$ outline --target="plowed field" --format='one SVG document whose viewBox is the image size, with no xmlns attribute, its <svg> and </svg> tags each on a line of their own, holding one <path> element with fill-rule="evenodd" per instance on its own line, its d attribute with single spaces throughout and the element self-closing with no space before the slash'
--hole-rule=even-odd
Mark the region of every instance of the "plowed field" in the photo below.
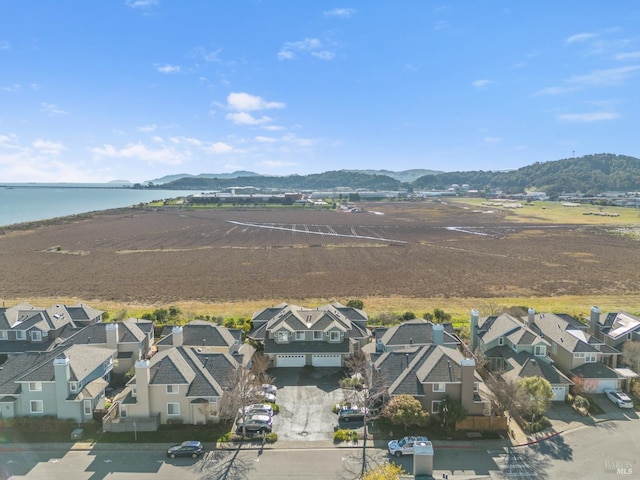
<svg viewBox="0 0 640 480">
<path fill-rule="evenodd" d="M 605 227 L 511 223 L 501 212 L 477 213 L 459 204 L 397 202 L 363 205 L 365 212 L 354 213 L 309 209 L 215 209 L 194 211 L 183 209 L 132 210 L 97 213 L 86 219 L 68 221 L 0 234 L 0 291 L 3 298 L 68 297 L 129 303 L 158 304 L 184 301 L 205 302 L 295 298 L 412 297 L 478 297 L 637 294 L 640 290 L 640 258 L 638 241 L 609 233 Z"/>
</svg>

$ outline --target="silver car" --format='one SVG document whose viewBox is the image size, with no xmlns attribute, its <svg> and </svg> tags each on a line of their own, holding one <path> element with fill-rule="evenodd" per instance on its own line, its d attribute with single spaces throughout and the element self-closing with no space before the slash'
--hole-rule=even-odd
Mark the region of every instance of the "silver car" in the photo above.
<svg viewBox="0 0 640 480">
<path fill-rule="evenodd" d="M 414 444 L 418 442 L 426 442 L 430 443 L 426 436 L 407 436 L 399 440 L 391 440 L 388 444 L 388 449 L 390 454 L 395 456 L 400 457 L 404 455 L 414 455 Z"/>
<path fill-rule="evenodd" d="M 634 404 L 630 397 L 624 392 L 618 391 L 611 389 L 605 390 L 606 397 L 621 408 L 634 408 Z"/>
</svg>

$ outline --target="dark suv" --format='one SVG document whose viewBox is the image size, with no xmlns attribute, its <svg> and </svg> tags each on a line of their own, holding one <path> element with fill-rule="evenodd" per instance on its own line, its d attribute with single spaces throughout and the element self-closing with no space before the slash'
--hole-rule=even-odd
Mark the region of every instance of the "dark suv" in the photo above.
<svg viewBox="0 0 640 480">
<path fill-rule="evenodd" d="M 360 421 L 364 421 L 365 413 L 368 413 L 365 408 L 355 407 L 344 408 L 340 409 L 338 413 L 338 417 L 339 421 L 347 422 L 353 420 Z"/>
</svg>

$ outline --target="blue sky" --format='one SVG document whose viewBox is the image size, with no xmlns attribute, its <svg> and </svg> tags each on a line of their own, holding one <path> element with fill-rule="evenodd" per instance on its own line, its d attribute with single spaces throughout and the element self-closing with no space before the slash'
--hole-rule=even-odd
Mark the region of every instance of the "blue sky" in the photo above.
<svg viewBox="0 0 640 480">
<path fill-rule="evenodd" d="M 615 153 L 640 157 L 640 3 L 633 1 L 480 1 L 374 0 L 345 2 L 294 0 L 119 0 L 99 1 L 3 0 L 0 4 L 0 182 L 105 181 L 120 179 L 138 182 L 176 173 L 214 173 L 248 170 L 271 175 L 306 174 L 341 169 L 499 170 L 594 153 Z"/>
</svg>

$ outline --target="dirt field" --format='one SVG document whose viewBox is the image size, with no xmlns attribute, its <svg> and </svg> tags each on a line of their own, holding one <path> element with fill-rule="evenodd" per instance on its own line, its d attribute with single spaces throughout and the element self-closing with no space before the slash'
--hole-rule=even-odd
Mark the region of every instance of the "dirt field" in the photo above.
<svg viewBox="0 0 640 480">
<path fill-rule="evenodd" d="M 71 298 L 128 304 L 167 305 L 182 301 L 205 303 L 319 298 L 336 299 L 379 297 L 430 298 L 467 297 L 550 297 L 564 295 L 637 295 L 640 291 L 640 245 L 636 240 L 611 234 L 606 227 L 523 224 L 510 221 L 505 212 L 477 213 L 461 204 L 423 203 L 384 203 L 363 205 L 368 212 L 346 213 L 324 210 L 247 210 L 217 209 L 193 211 L 176 209 L 138 210 L 99 213 L 88 219 L 0 234 L 0 292 L 4 300 L 36 298 Z"/>
</svg>

